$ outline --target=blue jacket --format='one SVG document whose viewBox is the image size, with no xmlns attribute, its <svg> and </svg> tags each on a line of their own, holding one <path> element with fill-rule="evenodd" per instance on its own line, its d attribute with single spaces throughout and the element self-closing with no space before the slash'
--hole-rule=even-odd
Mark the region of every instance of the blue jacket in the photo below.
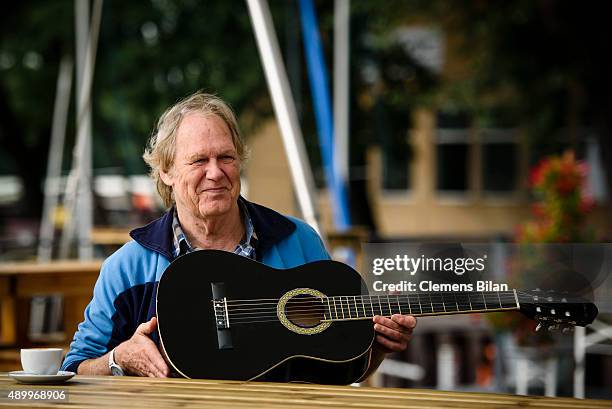
<svg viewBox="0 0 612 409">
<path fill-rule="evenodd" d="M 172 210 L 146 226 L 133 230 L 130 234 L 133 240 L 127 243 L 108 258 L 103 264 L 95 286 L 92 300 L 85 310 L 83 322 L 79 325 L 62 366 L 62 370 L 77 372 L 78 366 L 85 360 L 99 357 L 132 336 L 139 324 L 149 321 L 155 314 L 155 304 L 157 285 L 162 274 L 173 258 L 172 219 Z M 282 215 L 268 208 L 240 199 L 244 201 L 252 221 L 257 237 L 256 259 L 274 268 L 289 268 L 317 260 L 329 259 L 329 255 L 317 233 L 307 224 L 297 219 Z M 158 334 L 154 332 L 151 338 L 159 345 Z"/>
</svg>

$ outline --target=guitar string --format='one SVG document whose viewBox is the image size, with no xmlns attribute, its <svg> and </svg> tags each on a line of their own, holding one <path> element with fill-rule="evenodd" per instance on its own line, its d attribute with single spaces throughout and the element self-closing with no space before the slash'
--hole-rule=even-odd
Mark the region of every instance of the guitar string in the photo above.
<svg viewBox="0 0 612 409">
<path fill-rule="evenodd" d="M 305 307 L 309 303 L 312 308 L 309 310 L 299 310 L 293 309 L 291 313 L 293 317 L 310 318 L 320 318 L 322 314 L 325 314 L 325 310 L 326 308 L 330 310 L 330 316 L 332 316 L 333 312 L 329 306 L 324 306 L 324 300 L 331 297 L 320 298 L 322 297 L 313 297 L 306 300 L 300 300 Z M 431 312 L 427 311 L 423 312 L 424 309 L 429 310 L 429 308 L 423 308 L 422 302 L 417 309 L 415 304 L 414 312 L 407 298 L 408 303 L 405 304 L 412 315 L 427 314 L 431 314 L 458 313 L 462 312 L 469 313 L 470 310 L 458 308 L 459 309 L 452 309 L 455 307 L 459 307 L 459 300 L 449 304 L 450 308 L 446 308 L 444 299 L 439 302 L 431 300 L 429 303 L 432 307 Z M 261 307 L 249 309 L 252 312 L 232 313 L 231 308 L 228 308 L 228 316 L 230 312 L 233 319 L 233 323 L 244 323 L 239 318 L 245 318 L 249 320 L 248 322 L 259 322 L 255 319 L 262 318 L 267 318 L 276 317 L 276 308 L 269 308 Z M 377 297 L 378 301 L 376 306 L 372 305 L 368 308 L 372 311 L 380 309 L 383 314 L 382 308 L 387 309 L 387 305 L 384 305 L 384 298 L 387 298 L 387 304 L 392 301 L 394 305 L 399 302 L 399 308 L 401 311 L 402 301 L 400 297 L 407 297 L 409 296 L 395 295 L 383 295 L 381 296 L 358 296 L 362 301 L 361 309 L 367 308 L 367 305 L 363 302 L 366 297 L 372 298 Z M 505 301 L 512 302 L 514 307 L 514 294 L 498 292 L 478 292 L 479 299 L 481 295 L 485 302 L 484 294 L 492 296 L 497 295 L 500 301 L 500 307 L 492 306 L 494 308 L 490 308 L 483 302 L 477 302 L 484 307 L 485 313 L 487 309 L 491 310 L 495 310 L 499 308 L 504 308 L 508 309 L 508 307 L 504 307 Z M 346 312 L 345 317 L 349 314 L 349 310 L 352 316 L 353 308 L 356 313 L 356 318 L 360 318 L 359 305 L 353 301 L 352 309 L 350 303 L 350 298 L 347 298 L 340 307 L 340 313 Z M 519 294 L 532 298 L 534 295 L 521 291 L 517 291 Z M 444 295 L 448 295 L 453 294 L 454 296 L 459 295 L 468 295 L 468 293 L 444 293 Z M 438 308 L 441 304 L 444 310 L 437 311 L 434 305 Z M 511 295 L 512 297 L 505 300 L 501 300 L 501 296 L 505 297 Z M 534 305 L 542 307 L 545 305 L 530 302 Z M 416 293 L 411 295 L 416 296 L 428 293 Z M 260 315 L 263 313 L 274 313 L 271 315 Z M 438 293 L 433 295 L 438 297 L 443 295 Z M 336 296 L 338 297 L 353 297 L 351 296 Z M 461 303 L 461 306 L 468 306 L 466 304 Z M 312 312 L 317 308 L 319 312 Z M 257 316 L 251 316 L 255 314 L 261 314 Z M 420 310 L 422 313 L 415 312 Z M 430 293 L 427 297 L 431 297 Z M 392 313 L 389 308 L 389 313 Z M 338 307 L 336 304 L 336 310 Z M 299 312 L 302 314 L 297 314 Z"/>
<path fill-rule="evenodd" d="M 292 300 L 292 304 L 296 304 L 307 305 L 312 303 L 323 304 L 328 300 L 336 301 L 340 304 L 357 305 L 356 300 L 351 301 L 350 297 L 358 297 L 361 301 L 362 305 L 367 303 L 381 305 L 386 302 L 396 304 L 407 303 L 409 310 L 412 302 L 423 304 L 423 302 L 436 305 L 441 304 L 453 308 L 453 304 L 457 306 L 460 304 L 467 307 L 468 304 L 497 304 L 497 300 L 490 300 L 486 303 L 486 295 L 497 297 L 501 304 L 511 303 L 515 304 L 514 294 L 501 294 L 485 293 L 477 293 L 476 299 L 472 299 L 473 295 L 469 295 L 466 293 L 455 293 L 435 294 L 419 293 L 410 295 L 354 296 L 316 297 L 312 297 L 305 299 Z M 237 309 L 244 309 L 252 311 L 266 309 L 266 308 L 275 309 L 277 304 L 276 302 L 260 303 L 232 303 L 228 299 L 228 306 Z M 518 290 L 517 293 L 530 298 L 528 303 L 536 305 L 532 301 L 533 295 Z M 452 294 L 456 300 L 447 300 L 443 298 L 449 296 Z M 427 295 L 423 301 L 419 296 L 425 294 Z M 464 298 L 467 294 L 467 298 L 459 299 L 457 294 Z M 415 300 L 410 300 L 410 296 L 418 298 Z M 342 297 L 346 297 L 346 300 L 342 300 Z M 543 307 L 542 303 L 537 306 Z M 483 300 L 479 300 L 482 296 Z M 269 305 L 269 307 L 264 306 Z"/>
<path fill-rule="evenodd" d="M 456 293 L 447 292 L 443 293 L 413 293 L 404 295 L 400 294 L 384 295 L 352 295 L 330 296 L 321 297 L 311 296 L 307 298 L 298 298 L 294 297 L 292 300 L 293 303 L 306 302 L 310 302 L 314 299 L 322 300 L 323 299 L 335 299 L 339 300 L 343 297 L 355 297 L 363 299 L 371 299 L 375 297 L 386 298 L 392 297 L 404 299 L 411 297 L 449 297 L 465 296 L 469 297 L 474 296 L 482 297 L 489 296 L 497 298 L 500 297 L 508 297 L 508 300 L 514 300 L 514 293 L 480 292 L 466 293 L 468 292 Z M 280 299 L 271 299 L 232 300 L 234 299 L 226 300 L 227 305 L 254 305 L 277 304 Z M 259 302 L 261 301 L 268 301 L 266 302 Z"/>
<path fill-rule="evenodd" d="M 277 315 L 271 315 L 269 316 L 262 316 L 247 318 L 230 320 L 230 325 L 237 324 L 272 322 L 279 322 Z M 321 314 L 313 315 L 312 314 L 306 315 L 301 315 L 297 314 L 293 317 L 298 317 L 304 319 L 310 318 L 319 320 L 319 324 L 324 321 L 343 321 L 359 319 L 360 320 L 369 319 L 373 317 L 368 315 L 361 317 L 349 318 L 345 317 L 341 318 L 338 317 L 334 319 L 332 316 L 329 320 L 321 320 Z M 437 311 L 433 310 L 430 312 L 421 310 L 421 313 L 417 312 L 410 314 L 417 317 L 431 315 L 451 315 L 455 313 L 470 313 L 470 310 L 460 311 Z M 498 312 L 512 310 L 516 311 L 516 308 L 512 309 L 508 307 L 499 307 L 501 308 L 482 309 L 473 313 L 485 313 Z M 534 303 L 535 306 L 543 307 L 543 305 L 538 303 Z M 391 317 L 387 313 L 382 315 L 386 317 Z M 316 328 L 316 325 L 311 326 Z"/>
<path fill-rule="evenodd" d="M 335 296 L 322 298 L 318 297 L 306 300 L 291 300 L 291 305 L 295 305 L 322 304 L 328 301 L 332 302 L 336 301 L 339 303 L 352 305 L 370 303 L 391 303 L 395 304 L 400 303 L 413 304 L 417 304 L 419 300 L 411 300 L 394 296 L 387 297 L 383 296 L 376 300 L 372 299 L 379 296 L 373 296 L 368 298 L 359 296 L 354 301 L 353 296 Z M 467 306 L 470 302 L 477 303 L 484 303 L 482 299 L 456 299 L 450 300 L 442 299 L 438 298 L 424 299 L 427 302 L 452 306 L 458 304 Z M 261 303 L 253 303 L 231 304 L 228 301 L 228 307 L 235 309 L 246 309 L 250 310 L 255 309 L 276 308 L 277 302 Z M 495 298 L 492 303 L 496 303 L 500 300 L 504 303 L 511 302 L 516 305 L 514 297 L 504 297 Z"/>
<path fill-rule="evenodd" d="M 232 325 L 267 322 L 279 322 L 278 317 L 276 316 L 262 316 L 260 317 L 253 317 L 259 319 L 254 319 L 230 320 L 230 326 Z M 318 319 L 319 323 L 310 327 L 315 327 L 322 322 L 328 322 L 326 321 L 336 322 L 354 320 L 364 320 L 371 319 L 373 316 L 363 316 L 352 318 L 344 317 L 346 318 L 333 318 L 326 320 L 321 320 L 319 316 L 311 316 L 307 317 L 299 317 L 303 319 L 309 318 Z M 462 313 L 464 312 L 453 312 L 450 311 L 446 312 L 424 312 L 411 314 L 415 317 L 433 315 L 451 315 L 454 313 Z M 473 313 L 488 313 L 505 311 L 509 310 L 497 309 L 493 309 L 491 310 L 483 310 Z M 384 317 L 390 317 L 390 315 L 385 314 Z M 470 313 L 469 311 L 465 311 L 464 313 Z"/>
<path fill-rule="evenodd" d="M 414 292 L 409 294 L 369 295 L 371 294 L 349 295 L 335 296 L 338 297 L 343 297 L 347 296 L 352 297 L 354 296 L 359 297 L 385 297 L 389 296 L 393 297 L 398 296 L 403 297 L 425 295 L 457 295 L 484 294 L 488 295 L 497 296 L 498 294 L 506 296 L 515 296 L 513 291 L 482 291 L 478 292 L 438 292 L 434 293 L 424 292 Z M 281 298 L 264 298 L 260 299 L 235 299 L 227 300 L 227 304 L 245 301 L 249 302 L 258 301 L 279 301 Z M 311 297 L 317 298 L 321 298 L 313 296 Z"/>
<path fill-rule="evenodd" d="M 372 315 L 367 314 L 369 309 L 374 315 L 392 315 L 397 306 L 401 311 L 402 304 L 393 306 L 381 304 L 376 306 L 372 305 L 368 306 L 355 304 L 351 305 L 345 304 L 332 310 L 330 307 L 319 303 L 310 305 L 313 308 L 305 309 L 293 309 L 286 313 L 293 317 L 310 318 L 318 318 L 330 311 L 330 317 L 332 318 L 335 311 L 337 318 L 341 313 L 345 318 L 354 316 L 360 319 L 361 311 L 365 311 L 367 317 Z M 456 305 L 449 305 L 448 308 L 442 303 L 426 303 L 425 305 L 415 306 L 413 308 L 408 304 L 404 305 L 408 308 L 404 311 L 412 315 L 426 313 L 469 313 L 474 309 L 461 308 Z M 237 313 L 230 308 L 227 312 L 231 322 L 239 318 L 252 319 L 274 317 L 278 314 L 276 308 L 271 309 Z M 516 308 L 514 303 L 511 307 L 505 306 L 503 302 L 498 305 L 484 304 L 477 305 L 476 310 L 481 311 Z M 375 314 L 379 309 L 382 314 Z"/>
<path fill-rule="evenodd" d="M 386 304 L 400 305 L 404 304 L 409 307 L 413 304 L 424 303 L 447 306 L 451 308 L 459 306 L 467 306 L 471 304 L 504 304 L 511 303 L 515 306 L 515 301 L 514 297 L 510 298 L 505 297 L 499 297 L 495 300 L 491 300 L 487 303 L 485 298 L 481 299 L 462 299 L 448 300 L 437 298 L 438 299 L 415 300 L 403 299 L 399 297 L 380 297 L 376 300 L 359 297 L 360 298 L 351 300 L 352 296 L 314 298 L 306 300 L 293 301 L 288 305 L 295 306 L 308 306 L 313 305 L 322 306 L 328 308 L 326 302 L 331 305 L 331 302 L 337 302 L 336 306 L 340 305 L 357 306 L 371 304 L 381 305 Z M 228 308 L 235 311 L 240 310 L 254 311 L 259 310 L 275 310 L 278 303 L 262 303 L 258 304 L 254 303 L 235 304 L 231 305 L 228 302 Z"/>
<path fill-rule="evenodd" d="M 291 303 L 295 304 L 310 303 L 315 301 L 324 302 L 329 299 L 339 301 L 346 302 L 345 299 L 348 298 L 350 303 L 354 303 L 353 297 L 366 302 L 379 297 L 381 302 L 389 302 L 397 303 L 398 300 L 404 302 L 408 301 L 413 302 L 407 297 L 414 297 L 418 298 L 416 294 L 411 296 L 403 295 L 392 295 L 388 296 L 384 295 L 378 296 L 363 296 L 359 295 L 355 296 L 338 296 L 314 297 L 306 299 L 292 299 Z M 425 297 L 431 298 L 435 302 L 453 304 L 459 301 L 467 305 L 470 301 L 479 301 L 476 299 L 472 299 L 464 298 L 463 300 L 454 298 L 449 300 L 445 299 L 441 294 L 428 295 L 426 296 L 422 294 Z M 249 307 L 254 306 L 277 305 L 279 301 L 273 302 L 231 303 L 231 300 L 227 300 L 227 305 L 233 307 Z M 514 296 L 506 295 L 501 295 L 500 297 L 494 296 L 496 300 L 502 298 L 507 301 L 515 301 Z M 482 298 L 482 296 L 477 297 Z"/>
<path fill-rule="evenodd" d="M 356 310 L 370 309 L 374 308 L 379 309 L 382 307 L 387 308 L 389 304 L 392 304 L 394 309 L 406 306 L 408 311 L 412 310 L 413 303 L 407 302 L 407 300 L 383 300 L 371 303 L 365 302 L 359 302 L 351 301 L 349 297 L 348 302 L 344 300 L 335 305 L 338 308 Z M 432 300 L 424 304 L 431 304 L 442 307 L 444 309 L 454 310 L 469 311 L 468 307 L 470 304 L 458 301 L 450 302 Z M 228 312 L 236 315 L 240 315 L 241 311 L 249 311 L 241 314 L 251 314 L 263 311 L 277 311 L 276 305 L 268 307 L 263 306 L 254 308 L 253 307 L 243 308 L 232 306 L 228 306 Z M 298 306 L 288 305 L 292 307 L 292 311 L 304 311 L 297 308 L 304 307 L 308 307 L 325 309 L 329 309 L 332 307 L 331 303 L 327 304 L 322 299 L 318 299 L 307 302 L 303 302 Z M 503 305 L 512 302 L 512 306 L 516 306 L 514 298 L 487 304 L 496 306 L 498 304 L 503 308 L 508 308 Z M 484 302 L 480 301 L 473 304 L 486 306 Z M 418 304 L 414 302 L 415 310 Z"/>
<path fill-rule="evenodd" d="M 321 321 L 321 313 L 315 314 L 305 313 L 303 314 L 295 314 L 291 316 L 291 318 L 308 319 L 316 319 L 320 322 L 325 321 L 340 321 L 352 319 L 369 319 L 374 316 L 367 314 L 364 316 L 359 315 L 355 317 L 347 317 L 346 315 L 341 319 L 338 314 L 336 318 L 331 317 L 327 320 L 325 315 Z M 243 324 L 253 322 L 263 322 L 278 321 L 278 318 L 276 314 L 270 315 L 262 315 L 254 317 L 234 317 L 230 320 L 230 324 Z M 421 312 L 414 311 L 410 314 L 414 316 L 433 315 L 450 315 L 458 313 L 471 313 L 471 310 L 457 311 L 449 311 L 451 310 L 443 311 L 430 310 L 421 309 Z M 516 308 L 508 307 L 495 307 L 474 311 L 474 313 L 481 313 L 507 311 L 510 310 L 516 311 Z M 390 314 L 384 313 L 382 314 L 374 314 L 388 317 L 392 316 Z"/>
<path fill-rule="evenodd" d="M 333 318 L 333 313 L 328 320 L 325 315 L 320 312 L 315 314 L 308 312 L 299 314 L 292 314 L 290 318 L 299 319 L 311 319 L 316 320 L 320 323 L 312 326 L 313 328 L 322 322 L 321 317 L 323 314 L 324 321 L 333 321 L 360 320 L 371 319 L 373 315 L 366 314 L 364 317 L 359 314 L 355 317 L 347 317 L 345 313 L 344 318 L 340 318 L 338 313 L 336 318 Z M 265 322 L 279 322 L 278 317 L 275 313 L 270 315 L 262 315 L 250 317 L 238 316 L 233 316 L 230 320 L 231 325 Z M 419 311 L 412 311 L 410 314 L 417 317 L 431 315 L 449 315 L 461 313 L 471 313 L 471 310 L 457 311 L 459 310 L 436 311 L 434 307 L 432 310 L 423 308 Z M 512 310 L 516 311 L 516 308 L 501 307 L 499 308 L 485 308 L 473 313 L 481 313 L 505 311 Z M 385 310 L 382 314 L 374 314 L 388 317 L 392 315 L 390 310 L 388 315 Z M 568 323 L 568 319 L 561 316 L 559 317 Z M 536 303 L 535 306 L 543 307 L 542 304 Z"/>
<path fill-rule="evenodd" d="M 486 295 L 495 296 L 499 294 L 501 296 L 507 296 L 514 298 L 514 291 L 501 291 L 499 292 L 438 292 L 433 294 L 426 292 L 418 292 L 407 294 L 372 295 L 356 295 L 356 297 L 406 297 L 424 295 L 422 296 L 428 295 L 438 296 L 451 295 Z M 268 301 L 273 301 L 271 302 L 279 301 L 279 298 L 263 298 L 261 299 L 237 299 L 227 300 L 227 304 L 245 301 L 249 302 Z M 542 295 L 524 292 L 520 290 L 516 290 L 517 294 L 523 295 L 529 297 L 530 299 L 536 296 L 543 298 L 547 298 L 544 292 Z M 583 300 L 577 299 L 572 302 L 584 302 Z M 571 297 L 565 297 L 570 304 Z M 347 297 L 345 296 L 335 296 L 338 297 Z M 352 295 L 348 295 L 348 297 L 352 297 Z"/>
<path fill-rule="evenodd" d="M 446 300 L 442 298 L 431 298 L 411 300 L 407 298 L 401 298 L 397 296 L 381 296 L 361 297 L 351 300 L 352 296 L 336 296 L 338 297 L 312 298 L 305 300 L 293 300 L 290 305 L 305 306 L 313 305 L 322 306 L 328 308 L 332 302 L 337 302 L 335 306 L 342 305 L 355 306 L 371 304 L 381 305 L 388 304 L 404 304 L 409 306 L 426 303 L 447 306 L 451 308 L 461 305 L 466 307 L 471 304 L 481 305 L 492 304 L 504 304 L 511 303 L 515 306 L 515 299 L 504 296 L 502 300 L 501 296 L 487 302 L 486 298 L 482 297 L 475 299 L 462 299 Z M 275 310 L 278 303 L 254 303 L 232 304 L 228 303 L 228 309 L 235 310 L 246 310 L 250 311 L 263 310 Z M 376 301 L 372 297 L 377 297 Z M 221 308 L 225 307 L 222 304 Z"/>
</svg>

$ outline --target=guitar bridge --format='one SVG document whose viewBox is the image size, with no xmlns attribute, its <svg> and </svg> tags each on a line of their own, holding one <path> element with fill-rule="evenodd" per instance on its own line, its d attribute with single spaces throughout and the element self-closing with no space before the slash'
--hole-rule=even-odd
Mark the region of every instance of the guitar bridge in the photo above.
<svg viewBox="0 0 612 409">
<path fill-rule="evenodd" d="M 212 300 L 215 314 L 215 320 L 217 329 L 227 329 L 230 327 L 229 323 L 229 319 L 227 306 L 227 302 L 226 298 L 222 298 L 224 299 L 218 300 L 219 299 Z"/>
<path fill-rule="evenodd" d="M 225 288 L 224 283 L 211 283 L 211 285 L 213 300 L 212 299 L 218 343 L 218 349 L 232 349 L 233 347 L 230 327 L 229 314 L 227 302 L 225 295 Z"/>
</svg>

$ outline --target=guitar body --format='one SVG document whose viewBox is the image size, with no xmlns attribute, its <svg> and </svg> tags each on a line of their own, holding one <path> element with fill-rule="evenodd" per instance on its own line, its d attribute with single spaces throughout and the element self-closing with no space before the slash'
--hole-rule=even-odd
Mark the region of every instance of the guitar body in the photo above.
<svg viewBox="0 0 612 409">
<path fill-rule="evenodd" d="M 365 286 L 359 274 L 344 264 L 331 261 L 320 261 L 285 270 L 279 270 L 229 252 L 206 250 L 191 253 L 176 260 L 167 268 L 159 282 L 157 298 L 158 329 L 163 350 L 174 369 L 182 375 L 189 378 L 314 382 L 332 384 L 347 384 L 358 380 L 367 368 L 374 333 L 372 320 L 352 320 L 322 323 L 325 317 L 320 316 L 314 322 L 302 321 L 302 305 L 319 303 L 319 294 L 326 296 L 365 294 Z"/>
</svg>

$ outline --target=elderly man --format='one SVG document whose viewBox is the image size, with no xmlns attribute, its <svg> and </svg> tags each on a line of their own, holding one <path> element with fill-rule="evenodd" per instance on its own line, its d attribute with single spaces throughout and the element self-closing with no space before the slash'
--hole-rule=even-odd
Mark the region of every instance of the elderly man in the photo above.
<svg viewBox="0 0 612 409">
<path fill-rule="evenodd" d="M 85 320 L 79 326 L 62 368 L 79 374 L 118 375 L 124 374 L 166 378 L 171 370 L 160 354 L 155 313 L 155 295 L 160 276 L 172 260 L 181 255 L 200 249 L 220 249 L 255 259 L 275 268 L 288 268 L 329 257 L 319 237 L 313 229 L 300 220 L 282 215 L 268 208 L 249 202 L 240 196 L 240 171 L 247 155 L 234 114 L 227 104 L 215 96 L 198 92 L 179 102 L 162 115 L 143 157 L 151 168 L 151 175 L 166 206 L 170 209 L 165 215 L 146 226 L 133 230 L 130 234 L 133 239 L 105 261 L 94 289 L 93 299 L 85 311 Z M 410 316 L 395 315 L 391 319 L 378 316 L 374 318 L 374 327 L 377 334 L 368 373 L 376 368 L 386 353 L 405 350 L 417 320 Z"/>
</svg>

